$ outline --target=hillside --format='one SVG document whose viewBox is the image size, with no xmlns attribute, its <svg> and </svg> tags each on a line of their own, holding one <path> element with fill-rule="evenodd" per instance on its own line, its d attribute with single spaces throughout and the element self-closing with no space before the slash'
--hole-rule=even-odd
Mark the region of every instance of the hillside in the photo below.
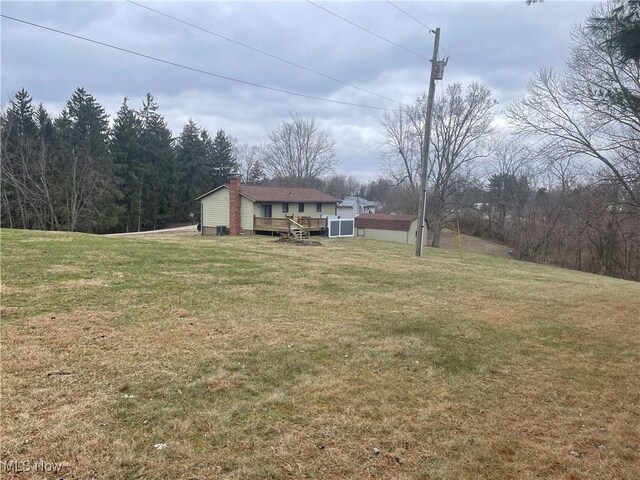
<svg viewBox="0 0 640 480">
<path fill-rule="evenodd" d="M 506 245 L 492 240 L 465 234 L 460 234 L 460 252 L 462 256 L 469 253 L 474 254 L 479 254 L 507 258 L 509 257 L 508 251 L 511 249 Z M 440 248 L 451 250 L 458 252 L 458 242 L 455 234 L 453 230 L 445 228 L 441 231 Z"/>
<path fill-rule="evenodd" d="M 63 461 L 65 478 L 364 478 L 519 478 L 605 479 L 640 478 L 640 399 L 638 366 L 640 359 L 640 284 L 472 253 L 427 249 L 425 258 L 415 259 L 412 246 L 355 239 L 323 240 L 320 247 L 303 247 L 278 243 L 269 237 L 201 237 L 190 233 L 113 238 L 90 235 L 2 230 L 1 459 Z"/>
</svg>

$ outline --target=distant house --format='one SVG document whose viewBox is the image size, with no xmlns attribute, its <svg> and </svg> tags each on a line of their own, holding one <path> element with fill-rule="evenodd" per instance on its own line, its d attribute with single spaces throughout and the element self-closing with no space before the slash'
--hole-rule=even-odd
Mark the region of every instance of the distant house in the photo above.
<svg viewBox="0 0 640 480">
<path fill-rule="evenodd" d="M 365 213 L 375 213 L 378 203 L 359 197 L 346 197 L 338 204 L 337 215 L 343 218 L 354 218 L 360 214 Z"/>
<path fill-rule="evenodd" d="M 201 234 L 206 235 L 215 235 L 221 228 L 228 229 L 230 235 L 260 232 L 287 232 L 291 225 L 290 220 L 302 225 L 307 233 L 320 232 L 325 230 L 327 225 L 326 217 L 336 215 L 338 199 L 315 189 L 242 185 L 239 176 L 232 176 L 228 185 L 223 185 L 200 196 L 196 200 L 200 202 L 201 214 Z"/>
<path fill-rule="evenodd" d="M 418 215 L 384 214 L 369 214 L 365 213 L 360 215 L 355 218 L 355 224 L 357 236 L 369 239 L 388 241 L 413 244 L 416 238 L 418 227 Z M 426 244 L 426 237 L 424 243 Z"/>
</svg>

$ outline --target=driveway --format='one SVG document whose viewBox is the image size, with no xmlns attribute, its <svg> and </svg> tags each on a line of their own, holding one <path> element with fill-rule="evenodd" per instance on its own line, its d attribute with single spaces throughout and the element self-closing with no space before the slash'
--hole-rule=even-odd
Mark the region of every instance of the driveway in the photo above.
<svg viewBox="0 0 640 480">
<path fill-rule="evenodd" d="M 162 229 L 149 231 L 133 232 L 109 234 L 103 236 L 114 237 L 140 235 L 162 234 L 167 233 L 197 233 L 197 225 L 190 225 L 188 226 L 181 227 Z"/>
</svg>

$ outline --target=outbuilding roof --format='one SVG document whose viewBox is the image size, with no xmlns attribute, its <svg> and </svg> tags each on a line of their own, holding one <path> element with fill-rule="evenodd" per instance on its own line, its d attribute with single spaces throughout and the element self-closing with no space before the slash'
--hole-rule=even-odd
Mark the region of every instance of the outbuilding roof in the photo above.
<svg viewBox="0 0 640 480">
<path fill-rule="evenodd" d="M 356 228 L 364 228 L 399 231 L 409 231 L 411 227 L 411 223 L 419 217 L 416 215 L 390 214 L 381 214 L 365 213 L 355 217 L 355 224 Z"/>
<path fill-rule="evenodd" d="M 377 202 L 372 201 L 359 197 L 346 197 L 340 202 L 339 206 L 344 207 L 352 207 L 357 204 L 367 207 L 377 207 Z"/>
<path fill-rule="evenodd" d="M 318 202 L 335 203 L 339 200 L 327 194 L 315 189 L 307 188 L 268 187 L 264 186 L 241 185 L 240 193 L 255 201 L 260 202 Z"/>
</svg>

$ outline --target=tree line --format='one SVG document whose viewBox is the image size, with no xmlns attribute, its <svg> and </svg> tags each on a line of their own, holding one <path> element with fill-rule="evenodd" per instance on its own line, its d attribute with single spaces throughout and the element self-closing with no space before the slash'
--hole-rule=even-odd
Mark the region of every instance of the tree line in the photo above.
<svg viewBox="0 0 640 480">
<path fill-rule="evenodd" d="M 229 173 L 237 168 L 232 139 L 221 129 L 214 137 L 190 120 L 177 138 L 173 138 L 153 96 L 148 93 L 139 110 L 130 107 L 126 97 L 111 126 L 103 107 L 83 88 L 77 88 L 57 118 L 53 119 L 42 104 L 34 106 L 31 97 L 25 89 L 18 92 L 0 118 L 2 166 L 1 179 L 2 227 L 93 232 L 130 231 L 152 229 L 175 222 L 186 222 L 194 208 L 194 198 L 224 181 Z"/>
<path fill-rule="evenodd" d="M 457 222 L 469 233 L 506 241 L 517 258 L 557 264 L 562 266 L 630 279 L 640 280 L 640 58 L 638 47 L 640 24 L 638 2 L 617 2 L 596 6 L 585 21 L 574 29 L 571 36 L 570 57 L 563 72 L 539 69 L 524 94 L 501 111 L 509 123 L 507 128 L 495 129 L 496 104 L 489 89 L 477 83 L 464 87 L 458 84 L 449 85 L 435 101 L 428 175 L 427 216 L 432 247 L 439 246 L 441 229 Z M 415 214 L 418 209 L 418 180 L 421 174 L 423 129 L 427 103 L 423 94 L 411 105 L 385 115 L 381 125 L 384 138 L 382 176 L 391 186 L 386 192 L 385 208 Z"/>
</svg>

